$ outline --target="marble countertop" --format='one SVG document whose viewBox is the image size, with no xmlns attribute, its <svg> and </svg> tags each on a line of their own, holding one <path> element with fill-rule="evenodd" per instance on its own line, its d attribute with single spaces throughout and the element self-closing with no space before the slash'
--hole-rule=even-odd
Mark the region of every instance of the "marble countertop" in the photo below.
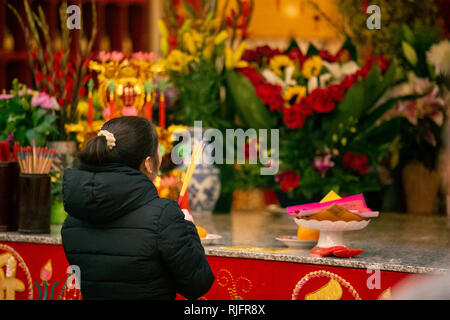
<svg viewBox="0 0 450 320">
<path fill-rule="evenodd" d="M 256 212 L 248 212 L 242 211 L 229 214 L 211 215 L 200 213 L 192 213 L 197 224 L 206 229 L 209 234 L 219 234 L 222 238 L 204 246 L 207 255 L 214 256 L 257 259 L 342 267 L 363 268 L 375 268 L 387 271 L 415 273 L 446 273 L 450 268 L 450 219 L 443 216 L 415 216 L 403 214 L 387 213 L 381 213 L 378 218 L 373 219 L 365 229 L 345 232 L 344 238 L 349 248 L 361 248 L 365 251 L 359 256 L 351 258 L 335 258 L 329 257 L 319 258 L 311 257 L 309 252 L 311 248 L 297 249 L 289 248 L 275 238 L 281 235 L 296 235 L 297 227 L 292 217 L 286 214 L 266 211 Z M 49 244 L 61 244 L 60 226 L 54 224 L 49 235 L 30 235 L 13 232 L 0 232 L 0 241 L 27 242 Z"/>
</svg>

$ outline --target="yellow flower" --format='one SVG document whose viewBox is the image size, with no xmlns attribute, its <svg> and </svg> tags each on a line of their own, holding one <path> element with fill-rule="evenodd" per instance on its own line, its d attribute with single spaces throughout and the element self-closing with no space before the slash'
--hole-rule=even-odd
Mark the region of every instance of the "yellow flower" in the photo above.
<svg viewBox="0 0 450 320">
<path fill-rule="evenodd" d="M 304 77 L 310 79 L 308 78 L 316 77 L 319 75 L 322 69 L 322 59 L 318 56 L 312 56 L 305 61 L 303 65 L 302 73 Z"/>
<path fill-rule="evenodd" d="M 203 51 L 203 56 L 204 58 L 210 60 L 212 56 L 214 51 L 214 45 L 209 44 L 209 45 L 206 46 Z"/>
<path fill-rule="evenodd" d="M 183 44 L 185 49 L 192 55 L 196 53 L 197 49 L 192 36 L 191 33 L 187 32 L 183 34 Z"/>
<path fill-rule="evenodd" d="M 214 37 L 208 37 L 205 42 L 205 45 L 203 51 L 203 57 L 206 59 L 211 59 L 211 58 L 213 54 L 215 45 L 214 42 Z"/>
<path fill-rule="evenodd" d="M 192 38 L 194 42 L 196 48 L 202 48 L 203 46 L 204 38 L 203 34 L 202 34 L 195 30 L 193 30 L 192 33 Z"/>
<path fill-rule="evenodd" d="M 167 69 L 178 72 L 182 72 L 183 73 L 188 71 L 188 65 L 191 61 L 195 60 L 195 58 L 187 54 L 182 52 L 179 50 L 172 50 L 167 59 Z"/>
<path fill-rule="evenodd" d="M 160 48 L 161 52 L 164 57 L 167 56 L 169 47 L 169 44 L 167 38 L 165 38 L 161 37 L 160 44 Z"/>
<path fill-rule="evenodd" d="M 228 37 L 228 32 L 225 30 L 221 31 L 215 38 L 214 43 L 216 45 L 218 45 L 224 42 Z"/>
<path fill-rule="evenodd" d="M 66 124 L 65 126 L 66 132 L 70 133 L 71 132 L 82 132 L 84 130 L 84 126 L 83 126 L 82 122 L 78 122 L 80 123 L 70 124 Z"/>
<path fill-rule="evenodd" d="M 152 72 L 160 73 L 165 71 L 167 67 L 167 61 L 163 59 L 158 59 L 156 63 L 151 65 L 150 70 Z"/>
<path fill-rule="evenodd" d="M 160 145 L 164 146 L 165 154 L 169 154 L 172 150 L 173 149 L 173 145 L 172 143 L 176 141 L 176 136 L 182 133 L 187 130 L 187 126 L 177 125 L 172 125 L 167 128 L 167 129 L 157 126 L 156 129 L 158 134 Z"/>
<path fill-rule="evenodd" d="M 169 47 L 169 43 L 168 41 L 169 35 L 168 30 L 165 24 L 162 20 L 159 20 L 158 22 L 158 26 L 160 33 L 161 37 L 160 42 L 160 48 L 163 55 L 163 56 L 167 56 L 168 51 Z"/>
<path fill-rule="evenodd" d="M 161 36 L 161 37 L 166 38 L 168 38 L 168 30 L 165 24 L 162 20 L 159 20 L 158 22 L 158 26 Z"/>
<path fill-rule="evenodd" d="M 68 134 L 71 133 L 76 133 L 76 139 L 78 143 L 82 146 L 84 143 L 88 141 L 90 137 L 94 137 L 98 131 L 103 127 L 104 121 L 102 120 L 95 120 L 97 121 L 93 121 L 92 126 L 88 125 L 87 121 L 81 121 L 77 123 L 71 124 L 67 124 L 65 125 L 65 129 Z"/>
<path fill-rule="evenodd" d="M 157 189 L 159 189 L 159 188 L 161 184 L 161 177 L 159 176 L 158 175 L 155 179 L 154 184 Z"/>
<path fill-rule="evenodd" d="M 294 86 L 286 89 L 283 93 L 283 99 L 287 102 L 285 107 L 289 107 L 300 102 L 301 98 L 305 96 L 306 94 L 306 87 L 304 86 Z"/>
<path fill-rule="evenodd" d="M 244 40 L 239 46 L 236 51 L 233 51 L 228 45 L 225 49 L 225 65 L 228 70 L 236 68 L 243 68 L 248 66 L 248 62 L 241 60 L 242 54 L 243 54 L 245 49 L 246 43 Z"/>
<path fill-rule="evenodd" d="M 179 134 L 184 132 L 186 131 L 188 127 L 187 126 L 177 125 L 170 125 L 167 130 L 169 134 L 169 142 L 173 142 L 177 141 L 175 140 L 176 138 L 175 133 Z"/>
<path fill-rule="evenodd" d="M 182 32 L 189 32 L 191 29 L 192 20 L 191 19 L 187 19 L 183 24 L 182 29 L 181 27 Z"/>
<path fill-rule="evenodd" d="M 338 140 L 338 136 L 335 134 L 333 134 L 332 137 L 333 142 L 337 142 Z"/>
<path fill-rule="evenodd" d="M 270 61 L 270 67 L 274 73 L 278 76 L 282 76 L 283 73 L 286 68 L 290 66 L 294 66 L 294 62 L 286 55 L 278 55 L 273 57 Z"/>
<path fill-rule="evenodd" d="M 345 137 L 341 139 L 341 142 L 342 146 L 346 146 L 347 142 L 347 137 L 346 139 Z"/>
<path fill-rule="evenodd" d="M 80 116 L 82 116 L 80 115 L 86 116 L 88 112 L 88 106 L 89 106 L 87 102 L 85 101 L 81 101 L 78 103 L 77 110 L 78 112 Z"/>
<path fill-rule="evenodd" d="M 221 23 L 221 19 L 217 18 L 215 18 L 206 23 L 206 31 L 213 31 L 213 32 L 219 29 Z"/>
</svg>

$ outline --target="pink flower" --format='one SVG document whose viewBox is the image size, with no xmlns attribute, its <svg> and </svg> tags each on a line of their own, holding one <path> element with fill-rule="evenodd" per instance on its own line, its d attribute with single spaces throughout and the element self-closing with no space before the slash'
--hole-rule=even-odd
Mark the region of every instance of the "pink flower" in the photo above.
<svg viewBox="0 0 450 320">
<path fill-rule="evenodd" d="M 104 51 L 100 51 L 98 54 L 98 59 L 101 61 L 106 61 L 110 60 L 110 54 Z"/>
<path fill-rule="evenodd" d="M 111 54 L 110 59 L 113 61 L 118 61 L 122 60 L 124 56 L 123 53 L 122 53 L 118 51 L 113 51 Z"/>
<path fill-rule="evenodd" d="M 334 167 L 334 163 L 331 159 L 330 149 L 326 148 L 325 147 L 325 152 L 322 152 L 318 150 L 316 153 L 318 155 L 314 158 L 313 167 L 317 170 L 318 170 L 322 177 L 322 178 L 326 176 L 325 175 L 329 168 Z"/>
<path fill-rule="evenodd" d="M 445 108 L 445 103 L 443 99 L 438 96 L 439 92 L 439 88 L 434 84 L 430 83 L 428 79 L 417 78 L 414 74 L 409 74 L 409 81 L 395 89 L 397 95 L 416 94 L 422 94 L 428 91 L 430 92 L 424 97 L 414 100 L 400 101 L 397 107 L 398 114 L 405 116 L 411 124 L 416 125 L 418 124 L 418 120 L 427 117 L 434 121 L 438 126 L 442 126 L 444 116 L 443 111 Z"/>
<path fill-rule="evenodd" d="M 124 107 L 122 111 L 122 115 L 125 116 L 137 116 L 138 114 L 138 110 L 136 108 L 132 107 Z"/>
<path fill-rule="evenodd" d="M 161 180 L 161 186 L 168 187 L 172 187 L 176 185 L 177 183 L 177 181 L 175 177 L 170 177 L 170 176 L 168 177 L 163 177 Z"/>
<path fill-rule="evenodd" d="M 116 51 L 110 52 L 110 53 L 102 51 L 98 53 L 98 59 L 103 62 L 108 61 L 118 61 L 122 60 L 124 56 L 123 53 Z"/>
<path fill-rule="evenodd" d="M 133 53 L 132 56 L 133 59 L 141 61 L 153 61 L 157 58 L 156 57 L 155 53 L 151 52 L 149 53 L 138 51 L 140 52 Z"/>
<path fill-rule="evenodd" d="M 109 119 L 110 117 L 110 107 L 106 107 L 108 108 L 104 108 L 102 114 L 103 118 L 105 119 Z"/>
<path fill-rule="evenodd" d="M 14 97 L 14 95 L 12 94 L 0 94 L 0 99 L 6 99 L 4 100 L 9 99 L 10 99 Z"/>
<path fill-rule="evenodd" d="M 33 96 L 31 102 L 32 106 L 36 107 L 39 106 L 44 109 L 60 110 L 59 109 L 59 105 L 56 99 L 56 98 L 50 96 L 43 92 L 40 92 L 37 96 Z"/>
<path fill-rule="evenodd" d="M 424 135 L 424 139 L 434 147 L 436 147 L 436 142 L 437 144 L 435 136 L 430 130 L 427 130 Z"/>
</svg>

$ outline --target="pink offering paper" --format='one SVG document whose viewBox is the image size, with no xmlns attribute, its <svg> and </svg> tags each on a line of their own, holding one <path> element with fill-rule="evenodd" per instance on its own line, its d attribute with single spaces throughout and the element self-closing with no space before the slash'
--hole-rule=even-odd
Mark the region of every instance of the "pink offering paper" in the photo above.
<svg viewBox="0 0 450 320">
<path fill-rule="evenodd" d="M 357 194 L 359 195 L 355 195 L 339 199 L 321 203 L 319 202 L 307 204 L 288 207 L 286 208 L 289 215 L 297 214 L 301 211 L 306 210 L 312 210 L 317 209 L 324 208 L 336 203 L 348 210 L 366 211 L 371 211 L 367 206 L 365 202 L 364 198 L 362 194 Z"/>
</svg>

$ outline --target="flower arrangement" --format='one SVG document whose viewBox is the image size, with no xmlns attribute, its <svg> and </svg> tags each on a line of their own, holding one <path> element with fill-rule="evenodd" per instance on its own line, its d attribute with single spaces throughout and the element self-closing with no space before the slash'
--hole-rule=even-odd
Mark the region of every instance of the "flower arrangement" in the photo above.
<svg viewBox="0 0 450 320">
<path fill-rule="evenodd" d="M 435 169 L 438 164 L 438 157 L 442 144 L 442 132 L 448 110 L 445 101 L 444 92 L 448 87 L 448 81 L 450 73 L 450 45 L 448 40 L 440 41 L 440 35 L 435 29 L 416 24 L 412 29 L 406 25 L 402 25 L 399 32 L 397 41 L 402 53 L 400 57 L 407 77 L 406 81 L 393 88 L 393 95 L 416 95 L 415 99 L 398 102 L 394 109 L 389 112 L 385 117 L 401 117 L 401 143 L 400 150 L 402 162 L 417 161 L 424 164 L 429 169 Z"/>
<path fill-rule="evenodd" d="M 92 29 L 89 40 L 87 40 L 82 25 L 78 35 L 79 39 L 76 50 L 72 50 L 70 32 L 66 25 L 67 17 L 67 1 L 62 2 L 59 12 L 61 24 L 60 28 L 61 36 L 61 49 L 57 48 L 51 41 L 50 30 L 43 9 L 39 6 L 37 13 L 32 11 L 28 0 L 23 0 L 26 14 L 26 23 L 17 11 L 11 4 L 7 4 L 17 18 L 25 35 L 25 41 L 29 55 L 29 62 L 33 76 L 36 89 L 55 97 L 60 107 L 57 112 L 58 130 L 55 135 L 56 139 L 64 140 L 66 131 L 64 129 L 65 124 L 74 122 L 76 115 L 76 109 L 79 101 L 86 92 L 85 86 L 90 77 L 87 73 L 88 62 L 97 32 L 97 19 L 95 1 L 92 6 Z"/>
<path fill-rule="evenodd" d="M 202 119 L 204 127 L 226 128 L 231 126 L 234 120 L 232 115 L 222 102 L 221 97 L 221 87 L 224 81 L 223 75 L 225 68 L 243 67 L 243 63 L 240 58 L 246 45 L 242 40 L 246 33 L 242 30 L 248 22 L 250 13 L 248 1 L 237 1 L 239 13 L 232 11 L 230 16 L 217 17 L 217 1 L 205 1 L 201 7 L 194 7 L 187 1 L 182 1 L 185 9 L 185 15 L 180 15 L 172 6 L 166 5 L 165 20 L 159 22 L 163 60 L 170 81 L 178 91 L 178 99 L 176 121 L 188 125 L 193 125 L 194 121 Z M 232 40 L 237 44 L 232 46 L 228 40 Z"/>
<path fill-rule="evenodd" d="M 16 78 L 13 82 L 11 91 L 0 95 L 0 140 L 4 140 L 13 133 L 14 139 L 22 145 L 32 145 L 34 140 L 37 147 L 45 147 L 49 135 L 57 133 L 56 115 L 55 113 L 59 110 L 59 106 L 55 98 L 43 92 L 34 91 L 19 83 Z"/>
<path fill-rule="evenodd" d="M 250 100 L 260 100 L 252 105 L 265 110 L 268 121 L 259 123 L 267 128 L 280 128 L 280 171 L 275 177 L 275 187 L 293 201 L 318 198 L 331 189 L 343 194 L 350 194 L 379 190 L 380 186 L 377 169 L 377 165 L 382 157 L 389 151 L 389 147 L 398 133 L 398 119 L 392 119 L 381 122 L 380 117 L 397 102 L 409 98 L 409 96 L 396 96 L 389 99 L 381 99 L 389 88 L 393 87 L 397 80 L 397 66 L 383 57 L 375 57 L 368 60 L 362 67 L 358 66 L 349 38 L 340 50 L 334 54 L 310 46 L 306 53 L 302 52 L 294 41 L 285 52 L 265 46 L 246 51 L 242 57 L 249 63 L 248 67 L 239 69 L 229 78 L 228 85 L 235 101 L 242 101 L 240 93 L 235 84 L 246 86 L 247 96 L 244 104 L 252 106 Z M 255 125 L 255 121 L 245 122 L 248 127 Z"/>
</svg>

